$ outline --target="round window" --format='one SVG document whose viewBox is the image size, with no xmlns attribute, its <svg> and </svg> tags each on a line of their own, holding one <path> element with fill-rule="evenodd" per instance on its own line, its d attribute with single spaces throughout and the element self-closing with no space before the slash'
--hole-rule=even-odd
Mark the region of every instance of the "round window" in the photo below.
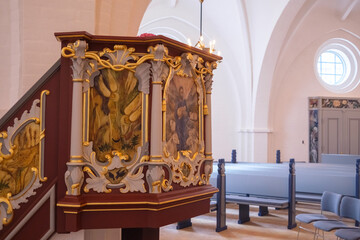
<svg viewBox="0 0 360 240">
<path fill-rule="evenodd" d="M 330 39 L 321 46 L 318 51 L 316 55 L 315 61 L 315 69 L 316 75 L 321 84 L 330 91 L 339 93 L 348 92 L 354 89 L 359 83 L 359 78 L 357 68 L 357 64 L 359 57 L 359 50 L 350 42 L 344 39 Z"/>
</svg>

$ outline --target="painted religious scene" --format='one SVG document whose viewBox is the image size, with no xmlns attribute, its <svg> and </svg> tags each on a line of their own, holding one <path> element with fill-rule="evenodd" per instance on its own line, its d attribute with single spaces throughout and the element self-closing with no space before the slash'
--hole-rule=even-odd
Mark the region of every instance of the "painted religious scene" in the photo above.
<svg viewBox="0 0 360 240">
<path fill-rule="evenodd" d="M 191 151 L 192 156 L 199 151 L 199 99 L 195 82 L 192 78 L 186 77 L 175 76 L 170 82 L 166 94 L 166 148 L 168 153 L 176 159 L 179 151 Z"/>
<path fill-rule="evenodd" d="M 6 198 L 9 192 L 13 196 L 19 193 L 25 189 L 28 185 L 32 183 L 34 176 L 34 172 L 32 168 L 38 169 L 39 159 L 39 150 L 40 132 L 39 123 L 31 122 L 23 127 L 19 130 L 14 138 L 12 143 L 13 147 L 13 154 L 5 155 L 0 155 L 0 197 Z"/>
<path fill-rule="evenodd" d="M 107 162 L 113 151 L 117 151 L 124 155 L 128 155 L 128 161 L 130 161 L 136 152 L 137 147 L 141 145 L 141 126 L 142 104 L 142 95 L 138 90 L 138 82 L 133 72 L 126 70 L 120 71 L 116 71 L 109 69 L 103 69 L 98 76 L 94 77 L 94 85 L 90 92 L 89 135 L 89 140 L 93 142 L 93 150 L 96 154 L 96 157 L 99 162 Z M 113 174 L 123 174 L 121 171 L 112 173 Z"/>
</svg>

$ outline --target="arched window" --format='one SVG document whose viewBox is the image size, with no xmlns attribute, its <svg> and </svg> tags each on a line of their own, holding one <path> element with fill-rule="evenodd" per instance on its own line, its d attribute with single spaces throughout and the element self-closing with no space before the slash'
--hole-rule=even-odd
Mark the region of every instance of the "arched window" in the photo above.
<svg viewBox="0 0 360 240">
<path fill-rule="evenodd" d="M 359 83 L 360 77 L 359 79 L 358 69 L 357 65 L 360 57 L 358 49 L 350 42 L 344 39 L 339 39 L 331 39 L 325 42 L 319 49 L 316 55 L 315 60 L 315 69 L 316 75 L 319 81 L 324 87 L 333 92 L 340 93 L 348 92 L 354 89 Z"/>
</svg>

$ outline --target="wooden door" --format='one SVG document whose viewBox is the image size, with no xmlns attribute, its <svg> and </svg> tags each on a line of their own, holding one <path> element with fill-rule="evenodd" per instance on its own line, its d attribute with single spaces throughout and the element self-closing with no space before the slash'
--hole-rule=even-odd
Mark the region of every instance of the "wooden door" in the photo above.
<svg viewBox="0 0 360 240">
<path fill-rule="evenodd" d="M 354 110 L 344 111 L 344 119 L 343 117 L 344 122 L 343 141 L 343 145 L 342 149 L 344 154 L 359 155 L 360 155 L 360 111 Z"/>
<path fill-rule="evenodd" d="M 324 110 L 322 114 L 322 148 L 321 146 L 322 151 L 320 152 L 327 154 L 342 154 L 342 145 L 343 126 L 343 122 L 342 111 L 340 110 Z"/>
</svg>

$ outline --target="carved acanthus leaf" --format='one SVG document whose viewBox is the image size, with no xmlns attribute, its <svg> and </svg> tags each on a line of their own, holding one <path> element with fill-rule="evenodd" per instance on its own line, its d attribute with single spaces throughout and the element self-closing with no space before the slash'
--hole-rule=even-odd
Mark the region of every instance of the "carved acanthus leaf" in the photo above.
<svg viewBox="0 0 360 240">
<path fill-rule="evenodd" d="M 206 74 L 204 78 L 205 84 L 206 92 L 211 92 L 212 90 L 213 79 L 213 75 L 211 74 L 207 74 L 207 76 Z"/>
<path fill-rule="evenodd" d="M 168 55 L 168 49 L 162 44 L 158 44 L 154 47 L 152 47 L 152 46 L 148 48 L 148 52 L 149 52 L 154 55 L 154 60 L 156 61 L 163 60 L 165 56 L 166 58 Z"/>
<path fill-rule="evenodd" d="M 135 72 L 135 76 L 138 80 L 139 81 L 138 90 L 146 94 L 149 94 L 150 92 L 150 69 L 151 65 L 148 63 L 145 63 L 141 64 L 137 67 Z"/>
<path fill-rule="evenodd" d="M 113 65 L 123 65 L 129 61 L 130 60 L 134 60 L 134 61 L 138 60 L 138 56 L 134 55 L 133 53 L 135 50 L 135 48 L 127 48 L 127 46 L 123 45 L 115 45 L 113 50 L 108 49 L 110 48 L 106 48 L 102 51 L 104 52 L 99 53 L 100 57 L 103 57 L 108 58 L 109 62 Z"/>
</svg>

